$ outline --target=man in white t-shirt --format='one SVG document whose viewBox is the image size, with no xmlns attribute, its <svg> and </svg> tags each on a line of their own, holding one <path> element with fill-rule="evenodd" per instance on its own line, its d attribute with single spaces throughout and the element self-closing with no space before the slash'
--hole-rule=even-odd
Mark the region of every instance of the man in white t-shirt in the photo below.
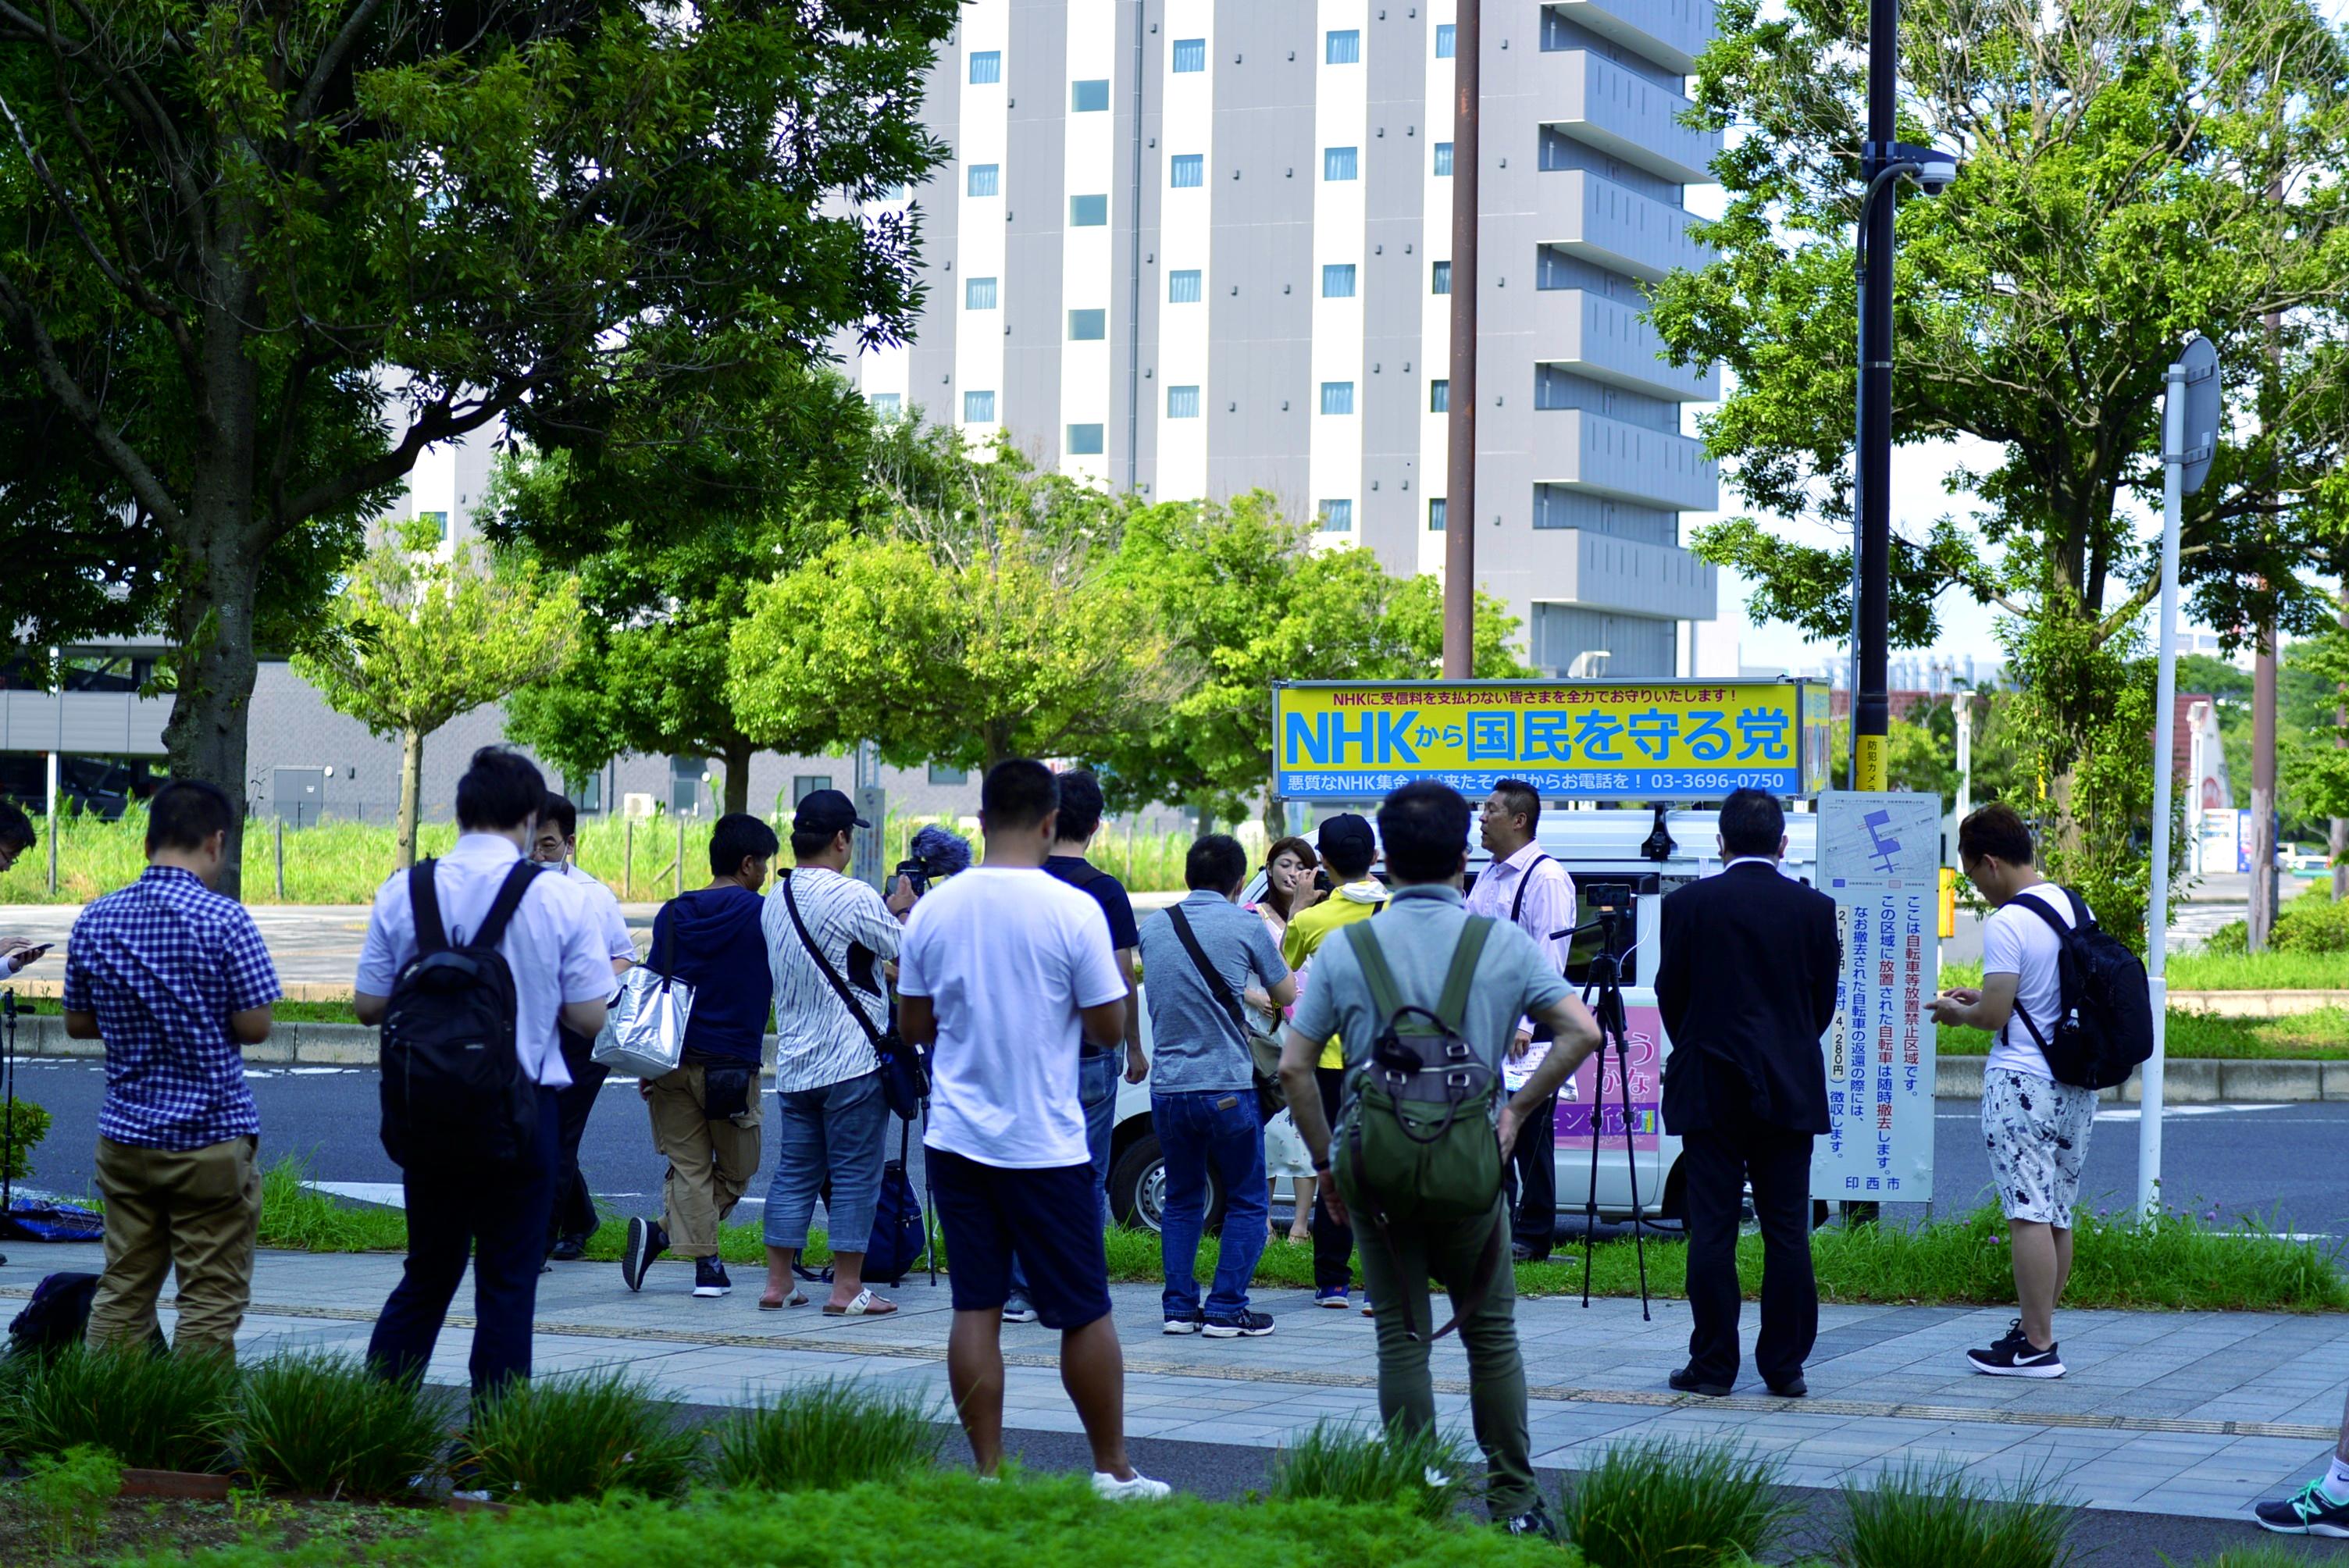
<svg viewBox="0 0 2349 1568">
<path fill-rule="evenodd" d="M 585 1127 L 609 1071 L 592 1058 L 593 1039 L 564 1027 L 561 1032 L 562 1051 L 571 1083 L 558 1093 L 560 1150 L 550 1261 L 581 1261 L 600 1219 L 576 1160 Z M 634 965 L 634 939 L 615 893 L 576 864 L 576 807 L 567 797 L 550 791 L 542 809 L 528 856 L 586 892 L 616 977 Z"/>
<path fill-rule="evenodd" d="M 1952 988 L 1930 1005 L 1935 1022 L 1996 1033 L 1985 1068 L 1981 1125 L 2010 1232 L 2010 1251 L 2021 1315 L 1997 1344 L 1968 1352 L 1973 1369 L 1987 1375 L 2042 1378 L 2064 1376 L 2051 1319 L 2074 1261 L 2072 1219 L 2095 1111 L 2095 1091 L 2057 1081 L 2041 1048 L 2063 1013 L 2060 964 L 2064 930 L 2075 925 L 2072 898 L 2035 870 L 2031 832 L 2012 807 L 1995 802 L 1971 814 L 1960 826 L 1959 854 L 1964 873 L 1994 908 L 1983 926 L 1983 983 L 1980 989 Z"/>
<path fill-rule="evenodd" d="M 933 1051 L 931 1112 L 925 1140 L 935 1204 L 950 1259 L 954 1316 L 948 1348 L 949 1386 L 981 1475 L 995 1475 L 1000 1460 L 1004 1372 L 999 1340 L 1014 1255 L 1023 1264 L 1038 1320 L 1062 1334 L 1061 1374 L 1092 1447 L 1094 1490 L 1111 1501 L 1165 1497 L 1171 1489 L 1137 1472 L 1127 1459 L 1123 1416 L 1123 1358 L 1111 1312 L 1099 1201 L 1079 1083 L 1079 1054 L 1085 1040 L 1102 1049 L 1123 1040 L 1127 991 L 1100 903 L 1042 869 L 1054 842 L 1059 797 L 1053 774 L 1040 762 L 1013 758 L 990 770 L 982 787 L 983 863 L 941 884 L 913 910 L 899 956 L 900 1030 L 906 1042 Z"/>
</svg>

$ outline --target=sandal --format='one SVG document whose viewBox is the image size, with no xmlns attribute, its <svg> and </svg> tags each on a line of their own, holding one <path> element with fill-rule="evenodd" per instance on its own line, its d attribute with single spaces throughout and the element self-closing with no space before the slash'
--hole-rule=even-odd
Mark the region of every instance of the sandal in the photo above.
<svg viewBox="0 0 2349 1568">
<path fill-rule="evenodd" d="M 769 1300 L 762 1295 L 758 1303 L 759 1309 L 764 1311 L 781 1310 L 786 1307 L 797 1307 L 806 1305 L 810 1298 L 806 1294 L 795 1288 L 786 1299 L 779 1301 Z"/>
<path fill-rule="evenodd" d="M 861 1290 L 856 1297 L 844 1305 L 827 1302 L 822 1310 L 824 1316 L 886 1315 L 898 1310 L 895 1304 L 875 1296 L 868 1287 Z"/>
</svg>

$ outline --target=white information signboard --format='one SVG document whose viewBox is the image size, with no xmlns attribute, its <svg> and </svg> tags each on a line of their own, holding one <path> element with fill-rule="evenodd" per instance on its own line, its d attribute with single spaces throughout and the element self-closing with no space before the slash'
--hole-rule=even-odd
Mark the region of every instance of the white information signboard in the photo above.
<svg viewBox="0 0 2349 1568">
<path fill-rule="evenodd" d="M 1844 1202 L 1930 1202 L 1933 1192 L 1935 1035 L 1925 1007 L 1938 991 L 1938 927 L 1941 801 L 1928 793 L 1830 792 L 1818 797 L 1817 886 L 1837 903 L 1843 950 L 1837 1020 L 1826 1040 L 1830 1131 L 1815 1144 L 1812 1189 L 1816 1197 Z"/>
</svg>

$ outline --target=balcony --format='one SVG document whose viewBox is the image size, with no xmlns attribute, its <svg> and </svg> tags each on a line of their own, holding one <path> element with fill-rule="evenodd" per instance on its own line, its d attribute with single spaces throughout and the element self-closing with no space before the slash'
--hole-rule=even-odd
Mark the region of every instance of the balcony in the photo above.
<svg viewBox="0 0 2349 1568">
<path fill-rule="evenodd" d="M 1571 22 L 1676 74 L 1685 76 L 1693 72 L 1695 59 L 1717 32 L 1715 0 L 1550 0 L 1543 6 L 1547 16 Z"/>
<path fill-rule="evenodd" d="M 1583 611 L 1679 621 L 1713 619 L 1717 610 L 1717 569 L 1683 548 L 1630 540 L 1595 531 L 1567 530 L 1533 532 L 1526 562 L 1538 570 L 1541 600 L 1573 605 Z M 1625 648 L 1604 641 L 1592 644 L 1625 655 Z M 1610 667 L 1609 674 L 1631 673 Z"/>
<path fill-rule="evenodd" d="M 1581 289 L 1537 290 L 1532 346 L 1537 362 L 1559 365 L 1586 378 L 1651 397 L 1676 401 L 1716 401 L 1720 396 L 1718 372 L 1713 366 L 1675 367 L 1662 358 L 1663 342 L 1637 306 Z"/>
<path fill-rule="evenodd" d="M 1574 409 L 1548 411 L 1537 417 L 1554 435 L 1536 445 L 1533 480 L 1591 495 L 1682 511 L 1713 511 L 1719 504 L 1718 468 L 1698 440 Z"/>
<path fill-rule="evenodd" d="M 1710 183 L 1710 165 L 1723 145 L 1719 133 L 1690 129 L 1676 119 L 1691 107 L 1690 101 L 1588 50 L 1569 50 L 1547 57 L 1558 61 L 1558 113 L 1542 115 L 1542 123 L 1599 151 L 1679 185 Z"/>
<path fill-rule="evenodd" d="M 1676 271 L 1700 269 L 1713 259 L 1708 249 L 1687 233 L 1696 215 L 1645 197 L 1584 170 L 1565 170 L 1546 173 L 1539 215 L 1558 227 L 1537 240 L 1611 271 L 1653 283 Z"/>
</svg>

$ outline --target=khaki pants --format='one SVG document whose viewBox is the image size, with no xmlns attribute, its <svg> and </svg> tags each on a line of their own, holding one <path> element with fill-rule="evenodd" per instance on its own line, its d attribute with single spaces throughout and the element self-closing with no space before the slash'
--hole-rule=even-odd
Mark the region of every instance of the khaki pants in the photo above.
<svg viewBox="0 0 2349 1568">
<path fill-rule="evenodd" d="M 688 1064 L 643 1086 L 657 1150 L 670 1162 L 664 1186 L 665 1225 L 672 1255 L 689 1258 L 714 1257 L 719 1254 L 719 1225 L 730 1215 L 758 1172 L 761 1162 L 761 1083 L 754 1076 L 743 1114 L 734 1119 L 711 1121 L 706 1114 L 706 1068 Z"/>
<path fill-rule="evenodd" d="M 96 1292 L 86 1339 L 89 1347 L 143 1344 L 157 1334 L 157 1301 L 166 1272 L 176 1264 L 178 1319 L 171 1344 L 175 1352 L 233 1356 L 234 1336 L 250 1301 L 262 1201 L 256 1138 L 247 1135 L 179 1152 L 98 1140 L 95 1178 L 104 1200 L 105 1270 Z"/>
</svg>

